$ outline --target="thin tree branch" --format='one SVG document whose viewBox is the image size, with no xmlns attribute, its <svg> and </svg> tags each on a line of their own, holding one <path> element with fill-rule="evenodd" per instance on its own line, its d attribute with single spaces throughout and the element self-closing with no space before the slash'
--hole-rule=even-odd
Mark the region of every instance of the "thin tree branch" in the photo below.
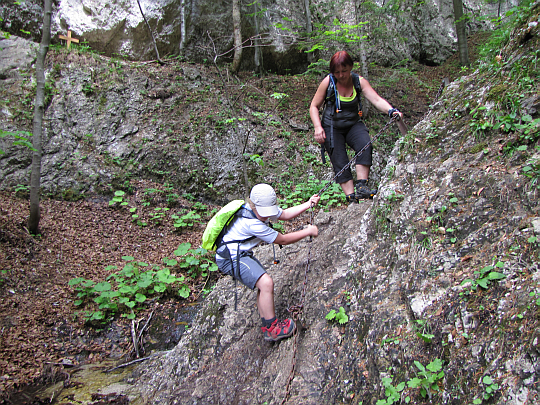
<svg viewBox="0 0 540 405">
<path fill-rule="evenodd" d="M 143 11 L 139 0 L 137 0 L 138 5 L 143 18 L 145 22 L 152 39 L 154 47 L 156 53 L 157 61 L 162 65 L 166 64 L 160 59 L 160 58 L 155 39 L 152 31 L 147 20 Z"/>
</svg>

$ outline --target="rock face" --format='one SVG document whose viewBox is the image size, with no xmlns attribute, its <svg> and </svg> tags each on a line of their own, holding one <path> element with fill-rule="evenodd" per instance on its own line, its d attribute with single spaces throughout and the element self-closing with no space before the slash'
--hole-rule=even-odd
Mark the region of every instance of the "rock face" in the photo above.
<svg viewBox="0 0 540 405">
<path fill-rule="evenodd" d="M 272 100 L 271 95 L 287 80 L 277 77 L 269 88 L 257 80 L 250 90 L 224 82 L 215 68 L 176 62 L 163 68 L 154 64 L 141 64 L 87 53 L 59 51 L 49 53 L 47 76 L 48 100 L 44 126 L 41 186 L 46 193 L 61 196 L 66 193 L 77 195 L 108 192 L 112 189 L 125 189 L 133 176 L 169 183 L 180 195 L 186 193 L 223 201 L 238 197 L 238 184 L 244 184 L 244 176 L 270 179 L 285 174 L 276 166 L 261 166 L 249 160 L 243 173 L 244 153 L 268 157 L 277 162 L 284 158 L 285 165 L 300 158 L 298 151 L 287 145 L 291 142 L 307 143 L 305 133 L 308 128 L 304 111 L 286 109 L 269 100 L 270 113 L 259 113 L 260 99 Z M 9 68 L 14 60 L 5 60 L 5 75 L 19 76 L 18 80 L 6 77 L 0 92 L 10 103 L 4 105 L 0 113 L 4 119 L 2 129 L 8 131 L 30 130 L 33 110 L 31 102 L 33 87 L 30 57 L 15 69 Z M 0 138 L 0 169 L 3 187 L 28 184 L 32 152 L 13 144 L 14 137 Z M 318 160 L 301 168 L 327 174 L 329 168 L 318 165 Z M 315 146 L 307 144 L 306 149 L 313 154 L 319 153 Z M 10 43 L 28 42 L 11 36 Z M 263 140 L 270 137 L 274 139 L 272 145 L 266 145 Z M 275 137 L 277 131 L 283 131 L 287 136 Z M 317 85 L 314 80 L 306 79 L 313 86 Z"/>
<path fill-rule="evenodd" d="M 141 388 L 143 397 L 152 403 L 197 403 L 201 404 L 230 403 L 275 403 L 283 397 L 291 369 L 295 338 L 275 344 L 264 342 L 260 328 L 260 318 L 254 305 L 256 293 L 242 287 L 238 288 L 238 311 L 234 310 L 234 283 L 230 278 L 221 280 L 211 294 L 187 335 L 175 349 L 140 370 L 137 386 Z M 298 336 L 297 374 L 292 384 L 291 403 L 308 403 L 319 404 L 325 400 L 333 401 L 337 392 L 333 389 L 323 392 L 330 380 L 347 379 L 351 382 L 362 375 L 358 363 L 343 341 L 368 330 L 370 322 L 362 312 L 350 317 L 351 335 L 343 335 L 344 329 L 330 324 L 324 317 L 331 309 L 343 304 L 349 314 L 354 300 L 349 300 L 352 269 L 358 266 L 353 257 L 359 245 L 349 239 L 351 234 L 358 236 L 359 222 L 368 218 L 372 203 L 350 205 L 346 210 L 332 213 L 318 212 L 315 219 L 321 235 L 312 242 L 305 241 L 285 247 L 276 253 L 281 261 L 280 265 L 273 265 L 273 252 L 270 246 L 257 248 L 257 256 L 269 271 L 275 283 L 276 309 L 279 316 L 286 316 L 288 306 L 305 303 L 301 323 L 305 327 Z M 301 292 L 305 286 L 305 298 Z"/>
<path fill-rule="evenodd" d="M 469 109 L 479 106 L 495 107 L 490 101 L 499 84 L 488 68 L 451 84 L 429 114 L 395 148 L 388 166 L 388 175 L 374 200 L 329 213 L 318 211 L 314 221 L 320 231 L 320 237 L 285 247 L 280 253 L 282 264 L 271 266 L 272 251 L 270 246 L 259 247 L 256 252 L 275 280 L 276 313 L 286 317 L 286 307 L 303 302 L 302 328 L 296 337 L 273 345 L 262 341 L 254 292 L 240 288 L 238 311 L 234 311 L 233 282 L 223 278 L 209 296 L 190 331 L 183 336 L 178 346 L 137 369 L 132 380 L 134 394 L 151 404 L 284 403 L 318 404 L 325 403 L 368 403 L 409 397 L 411 403 L 441 403 L 460 404 L 488 398 L 495 404 L 531 404 L 540 402 L 539 382 L 540 339 L 538 313 L 540 307 L 538 223 L 540 208 L 537 186 L 521 173 L 525 163 L 538 164 L 538 155 L 531 152 L 509 156 L 499 154 L 508 137 L 496 131 L 482 133 L 485 138 L 471 133 L 475 122 Z M 510 63 L 499 69 L 523 69 L 524 56 L 538 49 L 539 38 L 537 24 L 527 25 L 513 34 L 525 42 L 518 48 L 500 50 Z M 349 319 L 341 325 L 324 317 L 332 310 L 342 307 Z M 539 2 L 529 22 L 537 22 L 540 8 Z M 526 149 L 538 147 L 538 131 L 536 136 Z M 290 374 L 295 354 L 295 373 Z M 285 390 L 291 375 L 290 391 Z"/>
<path fill-rule="evenodd" d="M 313 1 L 311 5 L 312 24 L 325 24 L 329 30 L 335 30 L 331 23 L 335 17 L 348 24 L 367 23 L 366 52 L 369 60 L 389 66 L 408 59 L 435 66 L 447 59 L 455 49 L 456 41 L 452 3 L 442 1 L 426 2 L 419 6 L 414 2 L 404 2 L 396 9 L 382 3 L 376 5 L 374 10 L 362 7 L 355 12 L 356 3 L 349 1 L 330 6 L 327 1 Z M 230 1 L 187 0 L 141 0 L 141 7 L 152 30 L 161 56 L 180 56 L 189 61 L 232 60 L 232 5 Z M 93 49 L 109 56 L 117 54 L 136 60 L 156 59 L 152 39 L 135 0 L 106 1 L 90 0 L 61 0 L 55 8 L 52 32 L 56 42 L 59 34 L 65 34 L 68 29 Z M 252 47 L 257 25 L 261 38 L 264 69 L 279 73 L 301 73 L 307 68 L 308 60 L 306 54 L 298 50 L 298 36 L 291 35 L 290 29 L 301 33 L 306 31 L 307 25 L 304 0 L 289 1 L 262 2 L 256 11 L 253 5 L 242 5 L 242 36 L 247 40 L 242 69 L 251 69 L 255 67 Z M 3 18 L 3 29 L 17 36 L 22 28 L 38 42 L 41 37 L 40 28 L 42 19 L 40 2 L 34 0 L 15 5 L 0 5 L 0 14 Z M 475 0 L 464 4 L 465 10 L 472 18 L 467 23 L 469 33 L 488 28 L 490 24 L 480 17 L 504 12 L 518 2 L 514 0 L 493 4 Z M 319 56 L 327 58 L 335 51 L 332 44 L 325 45 Z M 357 59 L 359 51 L 354 44 L 347 46 Z M 253 16 L 256 12 L 258 19 L 256 25 Z"/>
<path fill-rule="evenodd" d="M 13 79 L 21 79 L 17 69 L 22 66 L 28 66 L 32 64 L 35 59 L 38 46 L 32 42 L 30 42 L 19 37 L 12 36 L 9 39 L 0 37 L 0 48 L 2 51 L 0 54 L 0 80 Z"/>
</svg>

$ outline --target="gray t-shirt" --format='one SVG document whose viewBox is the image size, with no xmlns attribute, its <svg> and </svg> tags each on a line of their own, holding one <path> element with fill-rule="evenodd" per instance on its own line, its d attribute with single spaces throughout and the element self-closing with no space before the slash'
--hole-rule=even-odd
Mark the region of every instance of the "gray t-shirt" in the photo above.
<svg viewBox="0 0 540 405">
<path fill-rule="evenodd" d="M 255 239 L 240 244 L 240 251 L 249 251 L 262 242 L 273 243 L 278 235 L 277 231 L 269 227 L 268 223 L 271 221 L 275 221 L 282 215 L 283 211 L 282 209 L 278 207 L 278 212 L 276 216 L 268 218 L 266 222 L 263 222 L 255 217 L 255 219 L 240 217 L 235 220 L 229 230 L 223 238 L 223 242 L 228 242 L 236 240 L 243 240 L 255 236 Z M 231 243 L 227 245 L 232 257 L 236 256 L 238 244 L 236 243 Z"/>
</svg>

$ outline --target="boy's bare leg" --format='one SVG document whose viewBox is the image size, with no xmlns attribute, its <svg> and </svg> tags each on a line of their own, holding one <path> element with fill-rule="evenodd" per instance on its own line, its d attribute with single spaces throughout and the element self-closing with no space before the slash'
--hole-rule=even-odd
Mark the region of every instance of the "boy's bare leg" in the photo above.
<svg viewBox="0 0 540 405">
<path fill-rule="evenodd" d="M 262 275 L 256 283 L 256 287 L 258 288 L 257 299 L 257 305 L 260 316 L 265 319 L 269 320 L 275 317 L 274 296 L 274 284 L 272 278 L 267 274 Z"/>
</svg>

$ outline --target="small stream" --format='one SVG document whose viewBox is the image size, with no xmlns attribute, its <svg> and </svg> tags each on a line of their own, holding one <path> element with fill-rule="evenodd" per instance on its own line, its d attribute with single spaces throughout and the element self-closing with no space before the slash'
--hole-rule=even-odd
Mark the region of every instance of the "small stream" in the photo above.
<svg viewBox="0 0 540 405">
<path fill-rule="evenodd" d="M 141 401 L 137 398 L 130 396 L 126 393 L 130 386 L 126 381 L 139 362 L 125 367 L 113 369 L 129 361 L 125 359 L 110 358 L 98 363 L 88 363 L 84 364 L 87 359 L 80 359 L 81 364 L 73 367 L 65 366 L 63 372 L 63 380 L 49 386 L 28 386 L 10 398 L 13 404 L 20 405 L 68 404 L 87 405 L 124 404 L 142 405 Z M 145 352 L 144 358 L 156 353 L 173 349 L 177 344 L 184 332 L 188 329 L 201 306 L 199 302 L 181 308 L 177 310 L 171 309 L 167 312 L 154 313 L 146 335 Z"/>
</svg>

